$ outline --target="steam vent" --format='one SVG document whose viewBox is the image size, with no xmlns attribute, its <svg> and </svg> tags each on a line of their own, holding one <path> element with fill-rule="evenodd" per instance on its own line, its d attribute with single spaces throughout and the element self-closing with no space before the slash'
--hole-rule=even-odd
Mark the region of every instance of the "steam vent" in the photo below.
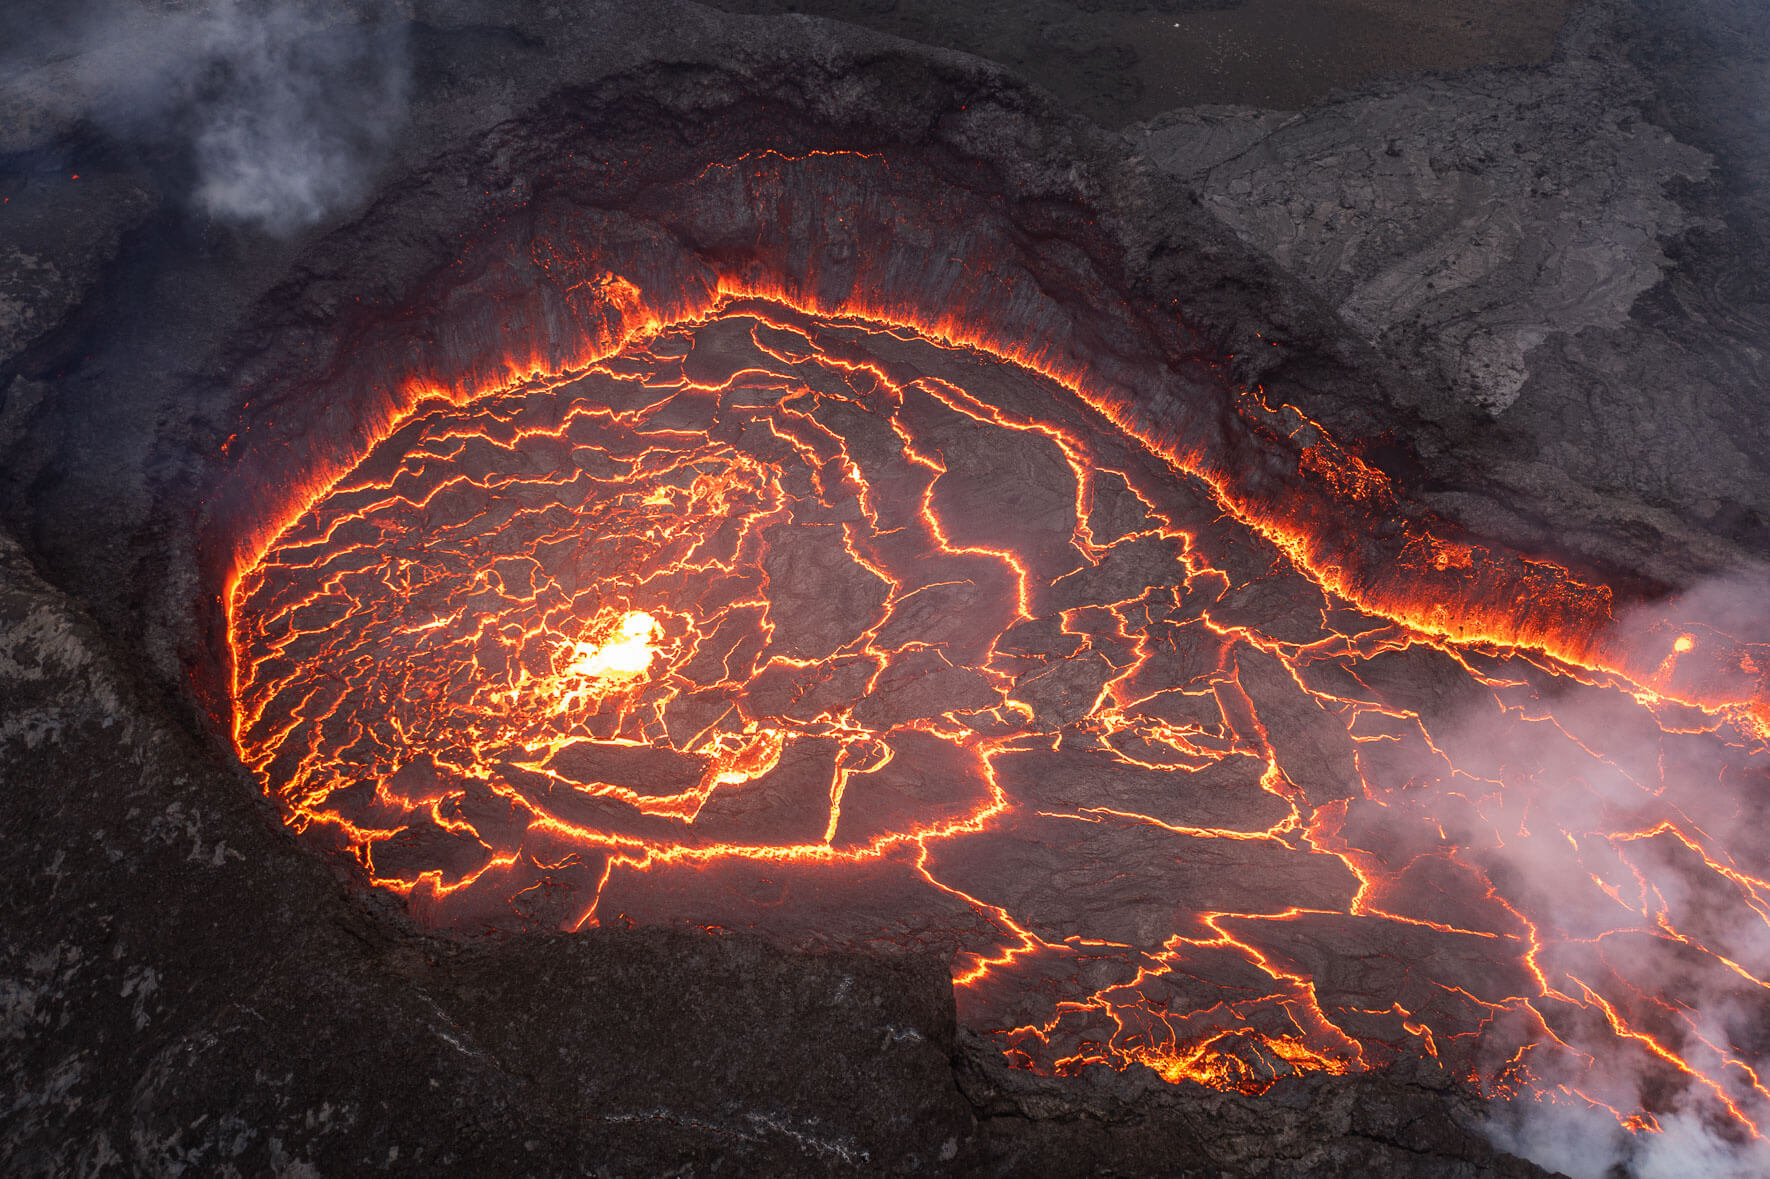
<svg viewBox="0 0 1770 1179">
<path fill-rule="evenodd" d="M 0 1165 L 7 1175 L 723 1175 L 1752 1177 L 1770 1174 L 1770 135 L 1770 13 L 1755 0 L 1331 0 L 479 3 L 36 4 L 0 15 Z"/>
</svg>

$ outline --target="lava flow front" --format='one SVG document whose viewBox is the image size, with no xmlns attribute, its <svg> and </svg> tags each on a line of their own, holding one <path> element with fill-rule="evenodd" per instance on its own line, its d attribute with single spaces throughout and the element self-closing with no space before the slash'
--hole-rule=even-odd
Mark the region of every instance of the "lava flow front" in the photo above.
<svg viewBox="0 0 1770 1179">
<path fill-rule="evenodd" d="M 1030 1068 L 1063 1071 L 1102 1061 L 1254 1092 L 1297 1070 L 1350 1071 L 1426 1054 L 1495 1091 L 1606 1111 L 1631 1130 L 1686 1112 L 1743 1139 L 1770 1123 L 1770 1090 L 1758 1074 L 1770 974 L 1770 826 L 1755 817 L 1766 768 L 1764 740 L 1742 714 L 1705 713 L 1608 674 L 1517 649 L 1453 642 L 1356 609 L 1225 504 L 1216 488 L 1149 451 L 1056 381 L 977 349 L 727 292 L 709 313 L 656 330 L 587 369 L 419 403 L 351 470 L 316 494 L 236 581 L 228 597 L 236 748 L 299 831 L 345 854 L 428 923 L 476 930 L 671 921 L 756 930 L 795 944 L 934 949 L 952 959 L 962 1018 Z M 1682 634 L 1664 658 L 1695 658 Z"/>
</svg>

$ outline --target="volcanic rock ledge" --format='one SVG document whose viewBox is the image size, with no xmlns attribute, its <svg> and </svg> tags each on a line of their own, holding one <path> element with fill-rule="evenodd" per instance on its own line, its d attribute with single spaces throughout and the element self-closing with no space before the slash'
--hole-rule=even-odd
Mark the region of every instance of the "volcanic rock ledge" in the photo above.
<svg viewBox="0 0 1770 1179">
<path fill-rule="evenodd" d="M 1129 142 L 1156 168 L 1184 179 L 1216 218 L 1330 303 L 1347 324 L 1411 372 L 1415 384 L 1390 386 L 1434 425 L 1410 436 L 1431 476 L 1418 490 L 1444 514 L 1530 550 L 1566 552 L 1675 583 L 1680 564 L 1711 571 L 1762 559 L 1770 533 L 1770 436 L 1756 407 L 1764 376 L 1763 179 L 1770 162 L 1762 132 L 1747 112 L 1762 110 L 1761 65 L 1770 43 L 1770 23 L 1759 6 L 1727 2 L 1697 10 L 1650 0 L 1594 0 L 1571 14 L 1552 62 L 1540 68 L 1491 69 L 1378 83 L 1297 113 L 1221 107 L 1174 111 L 1127 131 Z M 1307 377 L 1288 395 L 1329 425 L 1364 433 L 1360 395 L 1310 390 Z M 1278 361 L 1289 342 L 1278 336 L 1264 348 Z"/>
</svg>

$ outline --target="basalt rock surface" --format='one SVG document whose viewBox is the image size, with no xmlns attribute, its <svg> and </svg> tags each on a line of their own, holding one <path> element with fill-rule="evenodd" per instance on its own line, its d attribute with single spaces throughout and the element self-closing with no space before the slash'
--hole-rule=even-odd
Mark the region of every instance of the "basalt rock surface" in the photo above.
<svg viewBox="0 0 1770 1179">
<path fill-rule="evenodd" d="M 1335 90 L 1370 78 L 1425 69 L 1451 70 L 1481 63 L 1535 64 L 1549 55 L 1567 0 L 1497 0 L 1476 10 L 1449 0 L 1326 0 L 1305 6 L 1281 0 L 983 0 L 958 6 L 938 0 L 721 0 L 714 7 L 744 13 L 800 13 L 831 18 L 996 61 L 1052 91 L 1068 106 L 1111 128 L 1179 106 L 1232 102 L 1287 109 L 1300 108 Z"/>
<path fill-rule="evenodd" d="M 1762 185 L 1767 149 L 1758 119 L 1770 30 L 1756 6 L 1718 3 L 1691 8 L 1618 0 L 1580 6 L 1547 66 L 1382 82 L 1297 113 L 1206 107 L 1163 115 L 1127 133 L 1155 165 L 1186 179 L 1206 209 L 1335 307 L 1344 321 L 1417 378 L 1404 397 L 1437 426 L 1412 438 L 1429 475 L 1415 486 L 1444 513 L 1530 549 L 1562 548 L 1669 583 L 1762 560 L 1770 541 L 1770 443 L 1758 408 L 1763 384 Z M 1325 420 L 1360 431 L 1362 398 L 1310 398 Z"/>
</svg>

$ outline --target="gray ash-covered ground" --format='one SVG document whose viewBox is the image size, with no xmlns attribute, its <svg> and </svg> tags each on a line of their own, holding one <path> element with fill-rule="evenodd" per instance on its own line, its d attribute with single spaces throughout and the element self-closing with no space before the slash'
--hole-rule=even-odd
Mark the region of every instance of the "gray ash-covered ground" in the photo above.
<svg viewBox="0 0 1770 1179">
<path fill-rule="evenodd" d="M 1566 0 L 1501 0 L 1476 7 L 1450 0 L 1120 0 L 719 0 L 715 7 L 747 14 L 803 14 L 846 21 L 911 40 L 970 53 L 1001 63 L 1058 95 L 1066 104 L 1109 127 L 1130 125 L 1176 107 L 1228 103 L 1291 110 L 1374 78 L 1422 70 L 1457 70 L 1473 66 L 1538 64 L 1548 56 L 1569 6 Z"/>
</svg>

